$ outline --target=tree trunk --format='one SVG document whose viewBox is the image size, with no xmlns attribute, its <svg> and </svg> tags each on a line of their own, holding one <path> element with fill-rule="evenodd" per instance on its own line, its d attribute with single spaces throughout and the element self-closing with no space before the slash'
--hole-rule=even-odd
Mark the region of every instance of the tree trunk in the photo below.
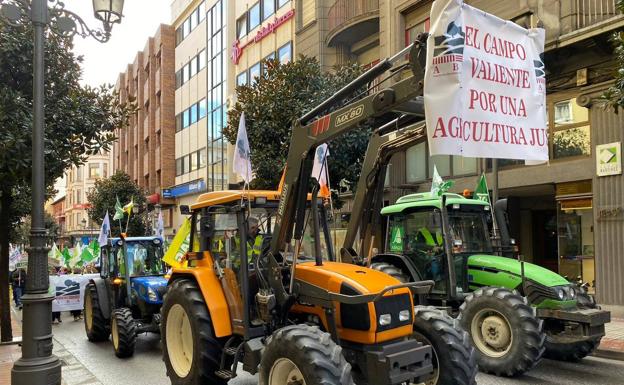
<svg viewBox="0 0 624 385">
<path fill-rule="evenodd" d="M 13 337 L 12 332 L 10 303 L 9 292 L 9 236 L 10 226 L 12 197 L 9 189 L 0 189 L 0 341 L 5 342 L 12 341 Z"/>
</svg>

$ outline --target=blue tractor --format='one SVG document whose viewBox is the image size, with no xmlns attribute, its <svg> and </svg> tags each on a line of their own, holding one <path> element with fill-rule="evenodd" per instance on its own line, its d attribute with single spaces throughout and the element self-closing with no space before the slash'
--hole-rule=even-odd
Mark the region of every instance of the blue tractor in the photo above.
<svg viewBox="0 0 624 385">
<path fill-rule="evenodd" d="M 101 249 L 101 265 L 100 278 L 91 279 L 86 287 L 84 299 L 85 329 L 89 341 L 93 342 L 106 341 L 111 336 L 116 357 L 121 358 L 133 356 L 137 334 L 149 332 L 159 333 L 160 309 L 167 286 L 165 275 L 165 265 L 163 261 L 163 244 L 160 237 L 122 237 L 110 239 L 108 244 Z"/>
</svg>

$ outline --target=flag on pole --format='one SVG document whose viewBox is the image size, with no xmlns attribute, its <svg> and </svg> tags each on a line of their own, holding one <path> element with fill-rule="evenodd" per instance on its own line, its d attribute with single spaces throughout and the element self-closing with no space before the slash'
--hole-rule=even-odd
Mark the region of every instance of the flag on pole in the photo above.
<svg viewBox="0 0 624 385">
<path fill-rule="evenodd" d="M 134 206 L 133 197 L 132 197 L 130 202 L 127 204 L 123 206 L 123 211 L 129 215 L 130 216 L 132 212 L 132 210 Z"/>
<path fill-rule="evenodd" d="M 164 222 L 163 220 L 162 211 L 159 211 L 156 228 L 156 234 L 154 234 L 164 240 Z"/>
<path fill-rule="evenodd" d="M 87 247 L 84 247 L 80 255 L 80 260 L 84 263 L 88 263 L 90 262 L 99 256 L 99 252 L 100 250 L 99 245 L 97 241 L 93 240 Z"/>
<path fill-rule="evenodd" d="M 316 178 L 319 183 L 320 187 L 320 196 L 329 196 L 327 162 L 327 158 L 329 155 L 329 151 L 328 146 L 326 143 L 317 147 L 313 164 L 312 177 Z"/>
<path fill-rule="evenodd" d="M 66 246 L 61 253 L 62 257 L 62 265 L 66 267 L 69 267 L 71 259 L 72 258 L 69 250 Z"/>
<path fill-rule="evenodd" d="M 488 190 L 486 178 L 484 173 L 483 172 L 475 189 L 473 196 L 473 199 L 477 199 L 486 202 L 491 205 L 489 194 L 489 190 Z"/>
<path fill-rule="evenodd" d="M 448 191 L 452 186 L 454 182 L 452 181 L 444 181 L 439 174 L 434 163 L 434 168 L 433 172 L 432 183 L 430 192 L 434 195 L 440 196 L 444 193 Z"/>
<path fill-rule="evenodd" d="M 163 258 L 164 262 L 176 268 L 181 268 L 183 265 L 182 258 L 188 249 L 189 238 L 191 229 L 191 221 L 187 218 L 179 229 L 172 241 Z"/>
<path fill-rule="evenodd" d="M 110 232 L 110 221 L 108 211 L 107 211 L 103 220 L 100 231 L 98 239 L 99 246 L 105 246 L 108 242 L 108 236 Z"/>
<path fill-rule="evenodd" d="M 124 218 L 124 211 L 123 207 L 122 207 L 118 197 L 116 197 L 115 212 L 115 216 L 114 214 L 113 220 L 120 220 Z"/>
<path fill-rule="evenodd" d="M 247 184 L 252 180 L 252 170 L 251 163 L 250 148 L 246 129 L 244 111 L 240 117 L 234 154 L 233 165 L 233 172 L 239 175 L 245 182 Z"/>
</svg>

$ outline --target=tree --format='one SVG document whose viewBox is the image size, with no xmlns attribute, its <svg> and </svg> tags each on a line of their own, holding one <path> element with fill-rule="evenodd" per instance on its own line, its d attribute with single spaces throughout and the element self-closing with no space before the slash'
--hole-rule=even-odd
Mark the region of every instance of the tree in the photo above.
<svg viewBox="0 0 624 385">
<path fill-rule="evenodd" d="M 614 46 L 614 54 L 617 65 L 616 64 L 617 71 L 615 74 L 615 84 L 605 91 L 603 95 L 603 98 L 607 106 L 612 107 L 616 113 L 617 113 L 620 108 L 624 108 L 624 31 L 620 31 L 614 32 L 611 39 Z M 624 0 L 616 0 L 616 7 L 620 13 L 624 13 Z"/>
<path fill-rule="evenodd" d="M 29 244 L 30 240 L 31 222 L 31 216 L 26 216 L 14 230 L 15 234 L 11 237 L 13 242 L 17 244 Z M 52 215 L 51 216 L 48 212 L 44 212 L 44 223 L 49 235 L 52 236 L 58 234 L 59 226 Z"/>
<path fill-rule="evenodd" d="M 81 70 L 80 65 L 82 58 L 74 55 L 72 40 L 49 33 L 45 46 L 45 144 L 45 180 L 50 186 L 70 165 L 79 165 L 84 162 L 87 156 L 108 149 L 115 138 L 112 130 L 125 124 L 128 116 L 135 107 L 130 104 L 120 104 L 110 85 L 97 88 L 80 85 Z M 9 308 L 8 283 L 8 247 L 10 239 L 10 231 L 22 217 L 29 213 L 32 154 L 31 138 L 33 93 L 33 32 L 30 26 L 12 27 L 0 18 L 0 181 L 0 282 L 0 313 L 1 341 L 12 339 Z"/>
<path fill-rule="evenodd" d="M 360 65 L 354 64 L 334 68 L 332 72 L 323 72 L 316 58 L 300 56 L 298 60 L 285 64 L 274 61 L 267 62 L 266 69 L 257 82 L 237 87 L 237 101 L 228 114 L 228 124 L 223 131 L 223 135 L 234 145 L 241 113 L 245 111 L 245 119 L 251 150 L 252 169 L 256 177 L 251 184 L 252 188 L 263 189 L 276 189 L 278 185 L 288 152 L 291 136 L 292 122 L 327 98 L 362 72 Z M 345 134 L 329 143 L 330 155 L 328 162 L 330 181 L 336 189 L 340 181 L 344 180 L 350 188 L 354 188 L 357 182 L 370 132 L 370 128 L 365 127 Z"/>
<path fill-rule="evenodd" d="M 109 178 L 97 180 L 95 184 L 94 189 L 87 194 L 87 198 L 92 207 L 88 209 L 89 218 L 97 223 L 101 223 L 106 213 L 109 213 L 111 228 L 111 235 L 117 236 L 126 230 L 127 213 L 121 222 L 113 219 L 115 212 L 115 205 L 118 198 L 123 206 L 132 200 L 136 207 L 146 207 L 146 192 L 133 182 L 129 175 L 119 170 Z M 141 214 L 131 214 L 127 232 L 129 236 L 143 236 L 146 232 L 145 222 Z"/>
</svg>

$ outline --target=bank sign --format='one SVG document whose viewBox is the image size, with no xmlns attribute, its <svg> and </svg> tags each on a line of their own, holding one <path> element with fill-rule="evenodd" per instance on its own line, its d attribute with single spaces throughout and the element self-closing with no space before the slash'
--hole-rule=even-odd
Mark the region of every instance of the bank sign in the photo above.
<svg viewBox="0 0 624 385">
<path fill-rule="evenodd" d="M 596 146 L 596 164 L 597 176 L 605 176 L 622 174 L 621 149 L 621 142 L 614 142 L 612 143 L 604 144 Z"/>
</svg>

